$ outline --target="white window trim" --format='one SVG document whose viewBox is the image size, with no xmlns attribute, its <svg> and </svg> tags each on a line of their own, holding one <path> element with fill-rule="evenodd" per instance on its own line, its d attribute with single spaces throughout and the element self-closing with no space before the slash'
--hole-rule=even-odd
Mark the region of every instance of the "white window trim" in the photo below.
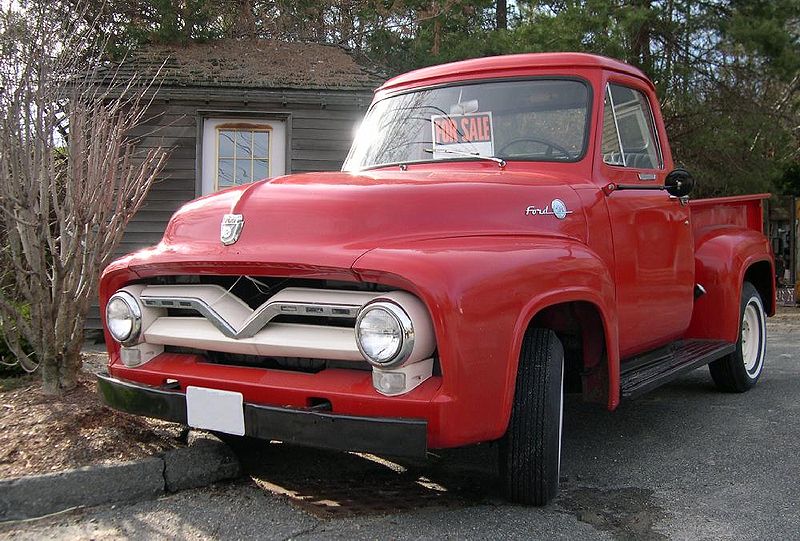
<svg viewBox="0 0 800 541">
<path fill-rule="evenodd" d="M 206 129 L 210 124 L 217 124 L 222 122 L 237 123 L 269 124 L 274 127 L 282 127 L 282 134 L 275 131 L 274 137 L 282 136 L 284 143 L 284 152 L 272 152 L 272 159 L 270 165 L 270 173 L 281 170 L 278 165 L 282 167 L 282 174 L 291 174 L 291 150 L 292 116 L 290 112 L 280 111 L 212 110 L 198 109 L 196 115 L 196 130 L 195 197 L 215 193 L 213 189 L 214 183 L 206 182 L 206 172 L 209 167 L 216 168 L 216 141 L 212 157 L 208 155 L 213 152 L 206 153 L 204 144 Z"/>
</svg>

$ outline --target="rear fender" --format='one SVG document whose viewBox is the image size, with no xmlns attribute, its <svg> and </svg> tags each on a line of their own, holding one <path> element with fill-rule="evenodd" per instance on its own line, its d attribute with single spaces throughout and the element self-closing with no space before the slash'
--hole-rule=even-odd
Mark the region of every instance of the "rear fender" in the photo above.
<svg viewBox="0 0 800 541">
<path fill-rule="evenodd" d="M 443 379 L 441 391 L 435 400 L 458 401 L 456 418 L 446 420 L 460 427 L 459 435 L 446 446 L 497 439 L 503 435 L 509 420 L 522 341 L 529 324 L 536 314 L 546 307 L 565 302 L 584 301 L 596 306 L 603 320 L 609 365 L 609 407 L 613 409 L 618 402 L 619 368 L 613 281 L 610 273 L 598 256 L 584 245 L 571 239 L 542 237 L 510 237 L 469 237 L 430 240 L 370 250 L 355 262 L 353 269 L 362 280 L 393 285 L 413 292 L 425 302 L 433 318 Z"/>
<path fill-rule="evenodd" d="M 716 339 L 734 343 L 738 338 L 740 327 L 739 317 L 742 285 L 748 270 L 758 263 L 769 264 L 770 277 L 774 277 L 774 261 L 768 240 L 760 232 L 735 228 L 726 228 L 712 233 L 697 241 L 695 261 L 695 270 L 696 282 L 705 288 L 706 293 L 695 300 L 692 319 L 686 336 L 691 338 Z M 763 299 L 765 307 L 769 314 L 773 314 L 775 307 L 774 279 L 770 279 L 769 293 L 761 292 L 769 297 Z"/>
</svg>

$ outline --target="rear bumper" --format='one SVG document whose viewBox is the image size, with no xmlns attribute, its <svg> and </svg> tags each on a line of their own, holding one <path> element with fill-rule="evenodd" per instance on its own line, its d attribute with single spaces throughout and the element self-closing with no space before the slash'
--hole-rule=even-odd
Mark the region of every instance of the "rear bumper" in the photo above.
<svg viewBox="0 0 800 541">
<path fill-rule="evenodd" d="M 297 408 L 266 406 L 244 402 L 245 434 L 259 439 L 276 440 L 291 444 L 343 451 L 356 451 L 398 456 L 424 457 L 427 451 L 427 421 L 420 419 L 405 419 L 374 417 L 364 417 L 326 413 Z M 181 392 L 123 381 L 106 374 L 97 374 L 98 391 L 105 403 L 115 409 L 134 414 L 187 424 L 186 404 L 185 395 Z"/>
</svg>

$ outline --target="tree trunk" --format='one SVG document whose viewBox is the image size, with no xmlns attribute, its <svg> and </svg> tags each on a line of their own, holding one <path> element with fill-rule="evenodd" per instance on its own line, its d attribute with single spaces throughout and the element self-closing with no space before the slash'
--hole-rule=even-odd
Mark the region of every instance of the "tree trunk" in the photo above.
<svg viewBox="0 0 800 541">
<path fill-rule="evenodd" d="M 431 51 L 431 55 L 435 57 L 439 56 L 441 48 L 441 22 L 438 2 L 434 1 L 431 8 L 431 12 L 434 18 L 433 25 L 433 35 Z"/>
<path fill-rule="evenodd" d="M 630 33 L 629 40 L 631 44 L 631 62 L 640 68 L 649 75 L 652 75 L 651 40 L 651 33 L 649 16 L 652 9 L 651 0 L 638 0 L 633 2 L 633 6 L 639 11 L 648 13 L 648 17 L 646 18 L 636 26 L 630 29 Z"/>
<path fill-rule="evenodd" d="M 60 366 L 58 382 L 60 391 L 67 391 L 76 387 L 78 375 L 81 367 L 81 360 L 80 349 L 73 351 L 61 358 L 61 366 Z"/>
<path fill-rule="evenodd" d="M 83 334 L 82 330 L 62 344 L 63 350 L 39 359 L 42 372 L 42 389 L 45 394 L 60 394 L 76 387 L 78 376 L 82 362 L 80 351 L 83 343 Z M 80 317 L 82 328 L 85 317 Z"/>
<path fill-rule="evenodd" d="M 496 26 L 498 30 L 507 30 L 507 16 L 508 12 L 507 7 L 507 0 L 497 0 L 496 9 Z"/>
<path fill-rule="evenodd" d="M 42 389 L 45 394 L 53 395 L 58 394 L 62 391 L 60 383 L 60 359 L 57 357 L 39 359 L 42 375 Z"/>
</svg>

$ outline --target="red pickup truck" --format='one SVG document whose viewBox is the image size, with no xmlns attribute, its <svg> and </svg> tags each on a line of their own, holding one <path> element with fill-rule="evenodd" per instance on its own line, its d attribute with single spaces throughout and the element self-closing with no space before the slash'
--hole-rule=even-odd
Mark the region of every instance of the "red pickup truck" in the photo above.
<svg viewBox="0 0 800 541">
<path fill-rule="evenodd" d="M 689 201 L 692 175 L 674 165 L 653 85 L 637 68 L 592 54 L 516 54 L 425 68 L 391 79 L 378 89 L 341 172 L 291 175 L 239 186 L 191 202 L 174 214 L 160 244 L 117 260 L 104 271 L 100 291 L 109 356 L 108 374 L 99 375 L 99 392 L 109 405 L 128 412 L 175 421 L 208 430 L 333 449 L 423 457 L 428 450 L 499 440 L 501 476 L 509 499 L 541 506 L 557 493 L 564 390 L 582 392 L 584 398 L 609 408 L 706 364 L 721 391 L 744 392 L 756 383 L 763 369 L 766 342 L 765 318 L 775 311 L 774 261 L 762 228 L 762 195 Z"/>
</svg>

